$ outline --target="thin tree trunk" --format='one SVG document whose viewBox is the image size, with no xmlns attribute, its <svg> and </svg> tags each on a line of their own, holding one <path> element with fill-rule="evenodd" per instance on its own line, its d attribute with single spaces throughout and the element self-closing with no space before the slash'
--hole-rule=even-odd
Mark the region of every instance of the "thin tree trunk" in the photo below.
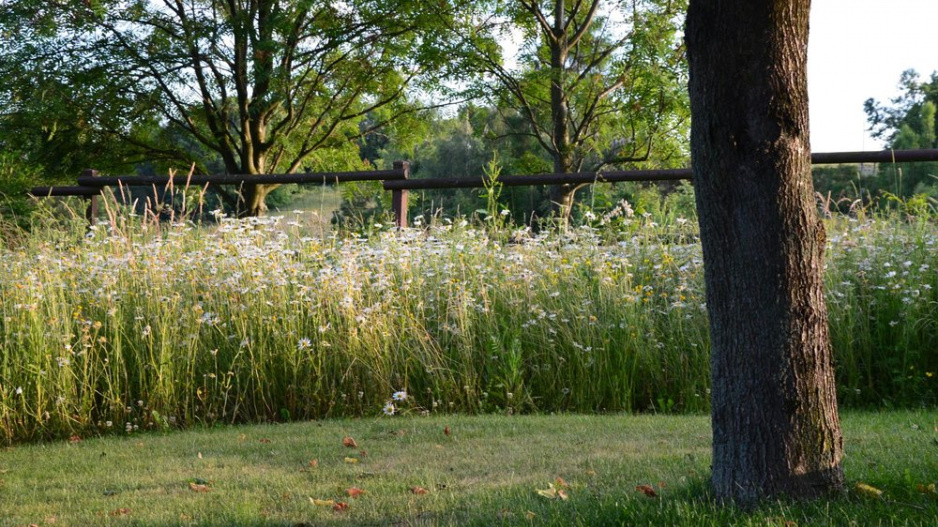
<svg viewBox="0 0 938 527">
<path fill-rule="evenodd" d="M 686 38 L 689 59 L 692 120 L 691 149 L 705 267 L 705 279 L 712 345 L 713 487 L 718 497 L 744 503 L 777 494 L 809 499 L 843 487 L 842 446 L 822 280 L 824 229 L 817 216 L 811 183 L 806 71 L 806 59 L 810 0 L 726 0 L 722 2 L 691 0 L 687 17 Z"/>
<path fill-rule="evenodd" d="M 246 185 L 242 190 L 244 209 L 239 215 L 243 217 L 254 217 L 263 216 L 267 211 L 266 198 L 268 194 L 276 188 L 276 185 L 262 184 L 257 185 Z"/>
<path fill-rule="evenodd" d="M 569 52 L 568 37 L 565 28 L 565 0 L 554 0 L 554 21 L 552 38 L 549 42 L 551 53 L 551 88 L 550 86 L 552 130 L 551 129 L 555 173 L 569 173 L 572 166 L 570 136 L 568 123 L 569 117 L 569 108 L 564 86 L 567 57 Z M 551 211 L 563 227 L 568 223 L 572 210 L 576 187 L 572 185 L 560 185 L 550 187 Z"/>
</svg>

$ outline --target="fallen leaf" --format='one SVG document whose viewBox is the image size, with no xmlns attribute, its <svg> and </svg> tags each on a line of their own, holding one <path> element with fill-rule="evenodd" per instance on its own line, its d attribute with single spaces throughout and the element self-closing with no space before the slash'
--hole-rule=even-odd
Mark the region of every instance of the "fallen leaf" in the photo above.
<svg viewBox="0 0 938 527">
<path fill-rule="evenodd" d="M 552 482 L 547 489 L 536 489 L 537 494 L 543 497 L 550 499 L 554 499 L 567 500 L 568 496 L 564 490 L 556 488 Z"/>
<path fill-rule="evenodd" d="M 358 445 L 356 441 L 351 437 L 346 436 L 343 440 L 343 446 L 344 446 L 348 448 L 358 448 Z"/>
<path fill-rule="evenodd" d="M 925 494 L 932 494 L 932 495 L 936 494 L 936 486 L 934 483 L 929 485 L 919 484 L 917 487 L 918 491 Z"/>
<path fill-rule="evenodd" d="M 868 498 L 882 498 L 883 491 L 862 482 L 858 482 L 855 486 L 855 490 L 860 494 Z"/>
<path fill-rule="evenodd" d="M 662 481 L 658 481 L 657 485 L 659 489 L 663 489 L 667 487 L 667 486 L 666 482 Z"/>
<path fill-rule="evenodd" d="M 356 487 L 351 487 L 345 491 L 348 496 L 352 498 L 357 498 L 366 493 L 364 490 Z"/>
<path fill-rule="evenodd" d="M 368 457 L 368 454 L 366 450 L 360 450 L 359 454 L 364 458 L 364 457 Z"/>
<path fill-rule="evenodd" d="M 203 459 L 203 454 L 200 452 L 199 451 L 197 455 L 198 459 Z"/>
<path fill-rule="evenodd" d="M 635 490 L 641 492 L 649 498 L 653 498 L 657 496 L 656 492 L 652 486 L 647 484 L 643 484 L 635 487 Z"/>
<path fill-rule="evenodd" d="M 119 508 L 110 512 L 109 515 L 110 516 L 114 517 L 119 516 L 124 516 L 130 513 L 132 509 L 126 508 Z"/>
<path fill-rule="evenodd" d="M 428 490 L 422 487 L 418 486 L 415 486 L 410 489 L 410 493 L 417 495 L 423 495 L 428 494 Z"/>
<path fill-rule="evenodd" d="M 332 499 L 325 500 L 317 499 L 310 497 L 310 502 L 316 506 L 326 506 L 330 507 L 336 504 Z"/>
<path fill-rule="evenodd" d="M 308 462 L 310 468 L 317 468 L 318 466 L 318 459 L 313 459 Z"/>
<path fill-rule="evenodd" d="M 333 506 L 333 510 L 337 512 L 341 512 L 346 511 L 350 508 L 349 507 L 348 503 L 344 502 L 336 502 Z"/>
<path fill-rule="evenodd" d="M 532 520 L 537 516 L 536 513 L 533 512 L 529 510 L 530 511 L 527 511 L 525 515 L 528 520 Z"/>
<path fill-rule="evenodd" d="M 444 435 L 448 437 L 451 435 L 451 431 L 449 427 L 450 426 L 445 426 L 444 429 Z"/>
<path fill-rule="evenodd" d="M 258 441 L 261 443 L 267 444 L 271 443 L 271 440 L 267 438 L 263 438 Z"/>
<path fill-rule="evenodd" d="M 552 486 L 548 489 L 536 489 L 537 494 L 543 497 L 550 499 L 557 499 L 557 494 L 556 490 Z"/>
<path fill-rule="evenodd" d="M 190 482 L 189 485 L 190 490 L 197 492 L 208 492 L 211 490 L 209 485 Z"/>
<path fill-rule="evenodd" d="M 587 469 L 585 472 L 586 475 L 591 476 L 595 476 L 596 474 L 595 470 L 591 469 Z"/>
<path fill-rule="evenodd" d="M 73 435 L 68 439 L 69 443 L 73 443 L 72 444 L 81 442 L 82 440 L 81 436 L 77 435 Z"/>
<path fill-rule="evenodd" d="M 359 462 L 360 461 L 356 458 L 352 457 L 345 457 L 344 460 L 345 463 L 354 464 Z"/>
<path fill-rule="evenodd" d="M 562 478 L 558 476 L 555 480 L 555 484 L 560 488 L 569 489 L 570 487 L 568 483 Z"/>
</svg>

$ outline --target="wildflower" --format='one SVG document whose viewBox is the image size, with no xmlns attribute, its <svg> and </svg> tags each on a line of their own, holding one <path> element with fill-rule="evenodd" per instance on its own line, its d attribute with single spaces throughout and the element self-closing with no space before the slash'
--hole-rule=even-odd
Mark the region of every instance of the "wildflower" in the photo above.
<svg viewBox="0 0 938 527">
<path fill-rule="evenodd" d="M 297 345 L 297 349 L 301 351 L 310 348 L 312 343 L 310 339 L 305 337 L 304 338 L 300 338 Z"/>
<path fill-rule="evenodd" d="M 396 409 L 392 402 L 389 402 L 384 405 L 382 411 L 385 415 L 390 416 L 394 415 Z"/>
<path fill-rule="evenodd" d="M 15 394 L 18 395 L 22 395 L 23 391 L 23 388 L 21 387 L 17 387 L 15 391 Z"/>
<path fill-rule="evenodd" d="M 394 401 L 398 401 L 399 402 L 404 401 L 407 397 L 407 395 L 405 391 L 398 391 L 393 394 L 392 397 Z"/>
<path fill-rule="evenodd" d="M 143 328 L 142 333 L 142 337 L 146 337 L 150 336 L 151 332 L 151 325 L 147 325 Z"/>
</svg>

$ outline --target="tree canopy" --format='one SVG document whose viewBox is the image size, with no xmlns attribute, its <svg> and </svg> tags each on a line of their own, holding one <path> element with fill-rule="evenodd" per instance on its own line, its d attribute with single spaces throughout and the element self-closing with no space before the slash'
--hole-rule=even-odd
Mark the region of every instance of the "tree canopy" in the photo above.
<svg viewBox="0 0 938 527">
<path fill-rule="evenodd" d="M 150 157 L 189 158 L 207 166 L 206 158 L 217 161 L 228 173 L 253 174 L 297 171 L 320 149 L 353 147 L 356 139 L 413 110 L 407 90 L 429 84 L 452 69 L 434 44 L 442 39 L 440 22 L 454 14 L 446 2 L 433 5 L 432 14 L 424 2 L 404 0 L 351 0 L 346 2 L 259 0 L 231 1 L 209 0 L 159 0 L 68 2 L 21 0 L 5 5 L 0 28 L 14 45 L 4 51 L 4 63 L 43 73 L 40 91 L 8 87 L 0 97 L 9 113 L 21 116 L 54 116 L 69 129 L 77 123 L 67 122 L 70 108 L 89 113 L 93 132 Z M 258 186 L 245 195 L 245 208 L 251 212 L 259 212 L 268 189 Z M 39 102 L 56 85 L 68 88 L 47 100 L 66 108 L 50 112 Z M 367 127 L 358 126 L 366 115 L 373 117 Z"/>
<path fill-rule="evenodd" d="M 471 88 L 502 112 L 510 113 L 516 126 L 506 133 L 527 136 L 553 160 L 553 172 L 562 173 L 599 170 L 605 167 L 656 160 L 660 163 L 686 158 L 688 114 L 685 90 L 686 68 L 678 32 L 686 2 L 658 0 L 630 1 L 564 1 L 497 0 L 477 3 L 471 13 L 474 35 L 483 35 L 487 38 L 454 42 L 480 75 Z M 556 187 L 551 196 L 562 218 L 569 215 L 576 186 Z M 517 54 L 512 55 L 512 46 L 517 46 Z"/>
</svg>

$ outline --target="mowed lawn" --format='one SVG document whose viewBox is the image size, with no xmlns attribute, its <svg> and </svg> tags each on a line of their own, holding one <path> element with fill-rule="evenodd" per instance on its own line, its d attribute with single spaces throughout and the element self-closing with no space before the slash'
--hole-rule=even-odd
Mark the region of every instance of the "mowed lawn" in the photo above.
<svg viewBox="0 0 938 527">
<path fill-rule="evenodd" d="M 707 416 L 620 415 L 456 416 L 411 417 L 405 416 L 128 435 L 9 447 L 0 452 L 0 522 L 1 526 L 182 525 L 308 526 L 313 525 L 833 525 L 938 525 L 938 410 L 848 414 L 843 417 L 847 455 L 845 462 L 849 489 L 846 495 L 809 504 L 775 500 L 749 512 L 716 504 L 708 495 L 710 432 Z M 860 482 L 882 491 L 882 496 L 855 490 Z"/>
</svg>

